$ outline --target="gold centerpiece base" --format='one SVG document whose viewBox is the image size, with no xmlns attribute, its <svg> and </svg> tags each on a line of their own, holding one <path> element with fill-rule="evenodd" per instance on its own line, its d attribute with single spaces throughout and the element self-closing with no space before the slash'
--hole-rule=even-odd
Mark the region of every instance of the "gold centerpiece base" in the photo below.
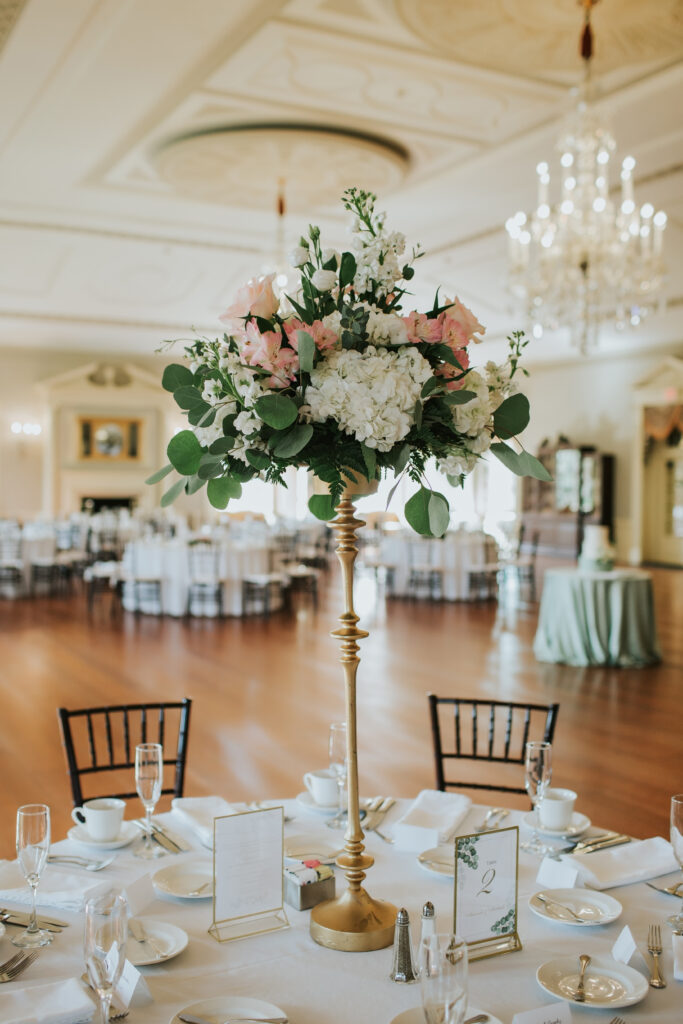
<svg viewBox="0 0 683 1024">
<path fill-rule="evenodd" d="M 321 945 L 337 950 L 353 952 L 363 952 L 385 948 L 393 943 L 397 908 L 390 903 L 374 899 L 361 887 L 356 891 L 348 890 L 335 899 L 318 904 L 311 910 L 310 932 L 313 939 Z"/>
</svg>

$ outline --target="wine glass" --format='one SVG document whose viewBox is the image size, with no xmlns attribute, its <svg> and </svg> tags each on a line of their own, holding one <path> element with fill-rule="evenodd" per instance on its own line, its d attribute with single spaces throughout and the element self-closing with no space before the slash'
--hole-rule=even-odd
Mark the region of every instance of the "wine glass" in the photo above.
<svg viewBox="0 0 683 1024">
<path fill-rule="evenodd" d="M 552 774 L 552 745 L 548 742 L 533 741 L 526 744 L 525 753 L 525 787 L 533 805 L 534 825 L 531 839 L 519 845 L 526 852 L 541 854 L 547 853 L 549 848 L 541 843 L 538 836 L 538 807 L 551 780 Z"/>
<path fill-rule="evenodd" d="M 670 839 L 674 854 L 679 865 L 683 871 L 683 793 L 672 796 L 671 800 L 670 823 Z M 667 918 L 668 923 L 673 926 L 676 932 L 683 932 L 683 900 L 681 900 L 680 908 L 678 913 Z"/>
<path fill-rule="evenodd" d="M 344 828 L 346 824 L 345 820 L 344 793 L 348 771 L 347 746 L 347 730 L 345 722 L 336 722 L 331 724 L 329 735 L 329 758 L 330 770 L 335 774 L 338 788 L 338 810 L 336 816 L 329 823 L 331 827 Z"/>
<path fill-rule="evenodd" d="M 106 894 L 87 900 L 85 910 L 84 955 L 86 969 L 91 986 L 99 997 L 101 1024 L 108 1024 L 110 1006 L 115 987 L 119 980 L 124 966 L 127 937 L 128 906 L 125 898 L 120 892 L 110 891 Z"/>
<path fill-rule="evenodd" d="M 31 949 L 49 944 L 53 938 L 53 933 L 38 928 L 36 913 L 36 894 L 41 874 L 47 859 L 50 843 L 50 808 L 42 804 L 28 804 L 20 807 L 17 812 L 16 831 L 16 847 L 19 866 L 31 889 L 32 897 L 32 908 L 29 926 L 22 934 L 12 937 L 11 941 L 15 946 Z"/>
<path fill-rule="evenodd" d="M 426 1024 L 460 1024 L 464 1021 L 468 998 L 468 960 L 466 943 L 460 937 L 452 933 L 436 934 L 426 936 L 422 941 L 419 954 L 420 980 L 423 1012 Z"/>
<path fill-rule="evenodd" d="M 141 846 L 136 852 L 136 856 L 147 858 L 155 858 L 163 855 L 164 851 L 153 839 L 152 826 L 152 815 L 154 808 L 160 797 L 163 777 L 163 761 L 161 745 L 156 743 L 136 745 L 135 768 L 135 776 L 137 792 L 145 809 L 146 819 L 146 832 Z"/>
</svg>

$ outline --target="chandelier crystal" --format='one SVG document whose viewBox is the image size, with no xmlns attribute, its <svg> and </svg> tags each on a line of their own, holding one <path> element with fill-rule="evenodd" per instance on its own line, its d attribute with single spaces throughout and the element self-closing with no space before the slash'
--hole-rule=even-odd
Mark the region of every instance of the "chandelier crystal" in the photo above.
<svg viewBox="0 0 683 1024">
<path fill-rule="evenodd" d="M 618 329 L 636 326 L 660 304 L 664 272 L 662 245 L 667 216 L 647 202 L 638 208 L 635 201 L 633 174 L 636 160 L 630 155 L 621 160 L 621 188 L 610 189 L 610 166 L 616 154 L 616 140 L 591 103 L 590 58 L 593 52 L 589 10 L 596 0 L 585 0 L 586 22 L 581 43 L 586 70 L 577 108 L 564 127 L 556 147 L 560 154 L 561 184 L 559 199 L 550 199 L 550 167 L 546 161 L 537 164 L 538 187 L 536 208 L 528 215 L 521 210 L 505 222 L 509 238 L 509 290 L 528 319 L 534 337 L 541 338 L 545 329 L 570 328 L 572 342 L 584 353 L 597 343 L 600 324 L 612 321 Z"/>
</svg>

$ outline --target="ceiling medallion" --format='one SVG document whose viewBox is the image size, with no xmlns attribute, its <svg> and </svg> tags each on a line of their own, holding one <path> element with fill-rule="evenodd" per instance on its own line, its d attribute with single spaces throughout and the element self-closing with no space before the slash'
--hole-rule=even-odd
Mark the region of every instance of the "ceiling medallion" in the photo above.
<svg viewBox="0 0 683 1024">
<path fill-rule="evenodd" d="M 358 181 L 368 190 L 386 194 L 402 183 L 409 168 L 409 153 L 397 143 L 366 133 L 320 125 L 289 123 L 251 123 L 218 126 L 172 138 L 159 148 L 153 158 L 159 176 L 178 192 L 199 200 L 229 206 L 236 205 L 271 210 L 282 180 L 287 181 L 287 204 L 290 211 L 307 213 L 335 202 L 349 184 Z"/>
</svg>

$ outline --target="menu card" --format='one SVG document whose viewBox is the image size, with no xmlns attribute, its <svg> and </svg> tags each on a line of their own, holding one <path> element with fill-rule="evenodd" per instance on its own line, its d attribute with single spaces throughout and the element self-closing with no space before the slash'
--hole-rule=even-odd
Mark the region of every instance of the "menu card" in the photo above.
<svg viewBox="0 0 683 1024">
<path fill-rule="evenodd" d="M 518 839 L 517 826 L 455 838 L 454 931 L 467 942 L 470 961 L 522 949 L 522 945 L 517 933 Z"/>
<path fill-rule="evenodd" d="M 214 886 L 213 905 L 214 919 L 209 931 L 219 942 L 289 927 L 283 904 L 283 846 L 284 812 L 282 807 L 274 807 L 214 818 Z"/>
</svg>

